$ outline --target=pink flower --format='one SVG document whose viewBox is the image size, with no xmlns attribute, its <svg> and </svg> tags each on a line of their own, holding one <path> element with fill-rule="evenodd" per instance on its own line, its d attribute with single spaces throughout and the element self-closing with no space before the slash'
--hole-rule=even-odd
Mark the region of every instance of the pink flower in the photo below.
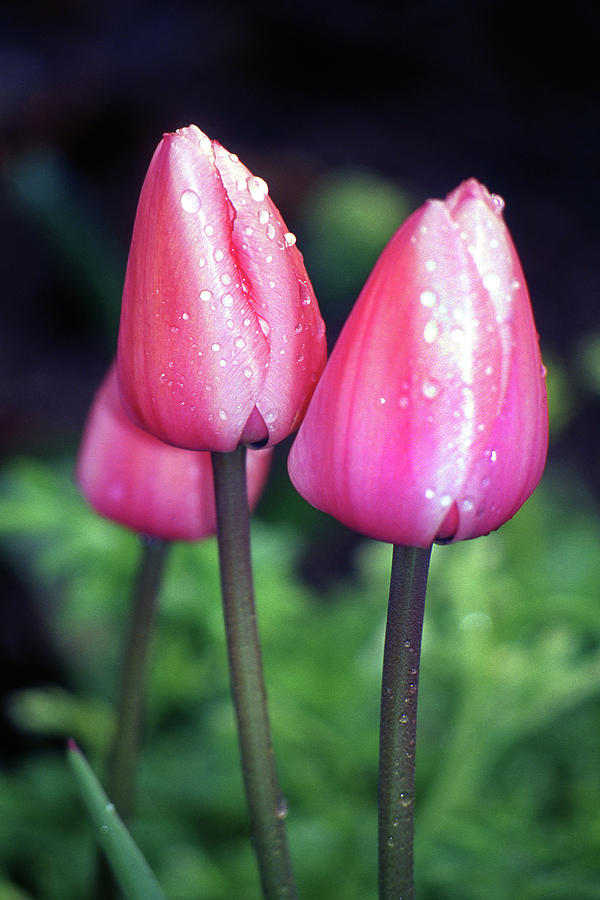
<svg viewBox="0 0 600 900">
<path fill-rule="evenodd" d="M 268 195 L 267 183 L 250 173 L 239 159 L 192 125 L 163 137 L 152 159 L 142 190 L 136 215 L 124 289 L 119 339 L 118 364 L 123 403 L 133 420 L 159 438 L 174 445 L 197 450 L 230 451 L 240 443 L 277 443 L 298 427 L 327 357 L 323 321 L 296 242 Z"/>
<path fill-rule="evenodd" d="M 312 504 L 365 535 L 397 544 L 426 547 L 436 540 L 460 540 L 485 534 L 505 523 L 533 492 L 542 474 L 547 450 L 547 403 L 543 367 L 527 289 L 517 254 L 502 218 L 503 201 L 471 178 L 442 200 L 429 201 L 406 221 L 386 246 L 349 317 L 321 379 L 289 456 L 289 472 L 296 489 Z"/>
<path fill-rule="evenodd" d="M 165 444 L 133 424 L 124 412 L 120 400 L 116 368 L 114 364 L 97 392 L 88 416 L 77 462 L 76 477 L 81 491 L 97 512 L 136 531 L 167 540 L 197 540 L 216 533 L 216 515 L 210 453 L 188 451 Z M 247 467 L 249 501 L 251 508 L 256 504 L 265 484 L 273 450 L 248 450 Z"/>
</svg>

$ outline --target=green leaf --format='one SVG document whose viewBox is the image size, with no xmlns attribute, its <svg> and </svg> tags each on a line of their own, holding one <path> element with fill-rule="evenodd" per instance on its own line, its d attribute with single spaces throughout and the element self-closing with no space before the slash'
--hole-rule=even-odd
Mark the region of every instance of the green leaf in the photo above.
<svg viewBox="0 0 600 900">
<path fill-rule="evenodd" d="M 69 741 L 67 754 L 69 763 L 89 814 L 96 828 L 97 838 L 107 858 L 115 877 L 128 900 L 165 900 L 165 896 L 143 856 L 102 788 L 84 757 L 74 741 Z"/>
</svg>

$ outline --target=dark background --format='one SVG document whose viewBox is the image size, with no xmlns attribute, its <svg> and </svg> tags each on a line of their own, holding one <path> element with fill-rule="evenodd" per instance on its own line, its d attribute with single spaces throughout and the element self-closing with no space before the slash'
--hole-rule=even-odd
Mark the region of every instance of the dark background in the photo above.
<svg viewBox="0 0 600 900">
<path fill-rule="evenodd" d="M 551 452 L 556 459 L 569 460 L 583 473 L 590 491 L 600 494 L 598 471 L 598 394 L 586 388 L 578 364 L 589 339 L 598 335 L 599 234 L 598 119 L 598 15 L 592 2 L 570 4 L 425 0 L 418 3 L 236 2 L 209 3 L 121 0 L 101 3 L 23 2 L 5 6 L 0 41 L 0 204 L 2 311 L 0 331 L 0 422 L 3 456 L 74 454 L 90 400 L 114 353 L 121 287 L 137 198 L 149 159 L 162 133 L 193 122 L 222 143 L 268 181 L 273 198 L 302 245 L 303 199 L 326 177 L 359 167 L 401 187 L 415 207 L 431 196 L 443 196 L 470 174 L 507 199 L 506 215 L 528 278 L 543 351 L 565 375 L 577 400 Z M 29 622 L 9 637 L 20 666 L 12 666 L 11 687 L 57 669 Z M 312 276 L 332 341 L 357 294 L 340 297 Z M 344 568 L 352 541 L 335 532 L 324 552 L 332 567 Z M 28 598 L 8 566 L 5 587 L 7 609 L 26 610 Z"/>
</svg>

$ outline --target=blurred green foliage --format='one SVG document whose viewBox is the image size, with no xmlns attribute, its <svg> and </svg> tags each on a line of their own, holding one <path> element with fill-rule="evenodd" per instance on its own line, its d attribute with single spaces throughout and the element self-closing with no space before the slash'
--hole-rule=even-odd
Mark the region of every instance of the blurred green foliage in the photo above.
<svg viewBox="0 0 600 900">
<path fill-rule="evenodd" d="M 600 525 L 583 488 L 553 473 L 512 522 L 490 537 L 434 550 L 426 611 L 419 709 L 416 860 L 418 900 L 589 900 L 600 897 L 600 784 L 598 754 L 600 727 L 600 621 L 598 605 Z M 366 540 L 360 551 L 358 576 L 320 597 L 299 582 L 294 566 L 306 538 L 291 528 L 255 521 L 252 531 L 257 595 L 275 749 L 288 809 L 289 837 L 302 898 L 368 900 L 376 896 L 376 798 L 379 682 L 391 548 Z M 215 541 L 174 546 L 167 566 L 149 683 L 147 731 L 140 774 L 139 810 L 131 829 L 170 900 L 259 899 L 257 874 L 250 844 L 227 675 Z M 10 711 L 17 722 L 35 732 L 76 738 L 101 773 L 113 720 L 112 701 L 131 588 L 140 554 L 136 536 L 90 512 L 71 483 L 70 463 L 51 465 L 22 458 L 5 466 L 0 479 L 0 535 L 2 552 L 28 581 L 46 625 L 67 666 L 71 688 L 39 687 L 13 695 Z M 75 900 L 88 896 L 94 841 L 62 753 L 45 751 L 0 774 L 0 892 L 2 897 Z"/>
</svg>

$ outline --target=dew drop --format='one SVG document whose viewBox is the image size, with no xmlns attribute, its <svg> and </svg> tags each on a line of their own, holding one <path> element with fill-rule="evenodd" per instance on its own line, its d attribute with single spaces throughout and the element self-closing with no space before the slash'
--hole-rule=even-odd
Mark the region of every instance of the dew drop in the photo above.
<svg viewBox="0 0 600 900">
<path fill-rule="evenodd" d="M 271 263 L 273 259 L 273 255 L 269 254 L 265 257 L 265 261 L 268 263 Z"/>
<path fill-rule="evenodd" d="M 491 249 L 497 249 L 499 245 L 499 241 L 496 239 L 491 239 L 489 243 Z"/>
<path fill-rule="evenodd" d="M 380 397 L 379 400 L 380 405 L 384 405 L 386 402 L 386 398 L 384 397 Z"/>
<path fill-rule="evenodd" d="M 199 260 L 198 265 L 199 263 L 199 267 L 204 267 L 206 263 L 206 261 L 204 257 L 201 257 Z"/>
<path fill-rule="evenodd" d="M 226 359 L 223 358 L 219 360 L 219 363 L 220 367 L 224 367 L 228 364 L 227 363 Z"/>
<path fill-rule="evenodd" d="M 222 250 L 218 249 L 214 251 L 214 258 L 216 262 L 220 262 L 223 259 L 224 255 Z"/>
<path fill-rule="evenodd" d="M 494 205 L 494 212 L 498 215 L 502 213 L 505 207 L 505 201 L 500 195 L 496 194 L 492 194 L 491 198 Z"/>
<path fill-rule="evenodd" d="M 462 507 L 465 512 L 469 512 L 472 511 L 474 505 L 472 500 L 471 500 L 467 498 L 462 501 Z"/>
<path fill-rule="evenodd" d="M 250 378 L 252 375 L 252 369 L 248 367 L 246 367 L 243 371 L 243 373 L 246 378 Z"/>
<path fill-rule="evenodd" d="M 387 840 L 388 845 L 391 847 L 395 846 L 394 845 L 394 837 L 390 835 Z"/>
<path fill-rule="evenodd" d="M 489 365 L 485 368 L 485 370 L 484 371 L 486 375 L 490 376 L 493 372 L 493 367 Z"/>
<path fill-rule="evenodd" d="M 189 213 L 197 213 L 200 208 L 200 198 L 193 190 L 186 190 L 181 194 L 180 201 L 183 210 Z"/>
<path fill-rule="evenodd" d="M 300 333 L 302 332 L 303 328 L 302 323 L 298 323 L 295 329 L 295 333 L 299 334 Z"/>
<path fill-rule="evenodd" d="M 251 197 L 257 202 L 262 202 L 268 194 L 268 185 L 263 179 L 257 176 L 249 176 L 247 180 L 247 187 Z"/>
<path fill-rule="evenodd" d="M 101 824 L 99 830 L 103 833 L 108 833 L 109 831 L 110 830 L 108 825 L 106 824 Z"/>
<path fill-rule="evenodd" d="M 266 231 L 268 239 L 272 240 L 275 236 L 275 229 L 273 225 L 269 224 Z"/>
<path fill-rule="evenodd" d="M 438 325 L 434 320 L 429 320 L 425 326 L 423 334 L 424 340 L 428 343 L 433 343 L 437 337 L 439 332 Z"/>
<path fill-rule="evenodd" d="M 211 300 L 212 296 L 212 292 L 208 290 L 202 290 L 200 293 L 200 299 L 205 302 L 207 302 Z"/>
<path fill-rule="evenodd" d="M 253 234 L 254 230 L 255 229 L 251 226 L 247 226 L 245 229 L 245 233 L 247 236 L 251 236 Z"/>
<path fill-rule="evenodd" d="M 491 452 L 490 450 L 490 462 L 495 463 L 497 459 L 497 454 L 496 450 L 492 450 Z"/>
<path fill-rule="evenodd" d="M 227 419 L 227 414 L 225 410 L 221 409 L 220 411 L 219 409 L 219 417 L 222 421 L 226 421 Z"/>
<path fill-rule="evenodd" d="M 399 799 L 401 807 L 407 808 L 411 803 L 411 799 L 409 795 L 403 792 L 399 793 Z"/>
<path fill-rule="evenodd" d="M 234 302 L 234 297 L 230 294 L 228 293 L 224 295 L 223 296 L 221 301 L 223 306 L 228 308 L 232 306 Z"/>
<path fill-rule="evenodd" d="M 258 321 L 259 325 L 265 336 L 269 336 L 271 330 L 269 325 L 264 318 L 263 318 L 259 316 Z"/>
<path fill-rule="evenodd" d="M 430 272 L 434 271 L 436 267 L 436 263 L 435 260 L 431 259 L 425 262 L 425 267 L 428 272 Z"/>
<path fill-rule="evenodd" d="M 398 720 L 400 724 L 407 724 L 409 720 L 409 718 L 407 714 L 404 713 L 399 716 Z"/>
<path fill-rule="evenodd" d="M 425 290 L 420 295 L 420 301 L 422 305 L 428 308 L 432 308 L 436 302 L 436 295 L 433 291 Z"/>
<path fill-rule="evenodd" d="M 269 221 L 269 214 L 268 210 L 264 209 L 262 209 L 259 214 L 259 222 L 264 225 L 265 224 Z"/>
<path fill-rule="evenodd" d="M 541 377 L 545 379 L 547 375 L 547 369 L 545 365 L 543 364 L 542 363 L 541 370 Z"/>
<path fill-rule="evenodd" d="M 452 498 L 451 496 L 446 494 L 447 495 L 443 495 L 440 499 L 440 505 L 445 508 L 446 507 L 450 506 L 452 502 Z"/>
<path fill-rule="evenodd" d="M 114 812 L 115 808 L 114 804 L 112 802 L 108 802 L 105 807 L 105 811 L 109 813 Z"/>
<path fill-rule="evenodd" d="M 206 235 L 210 237 L 214 234 L 214 228 L 211 224 L 207 224 L 204 228 L 204 231 Z"/>
<path fill-rule="evenodd" d="M 235 345 L 237 349 L 242 349 L 246 346 L 246 342 L 245 341 L 242 337 L 238 337 L 235 341 Z"/>
<path fill-rule="evenodd" d="M 271 410 L 265 414 L 264 418 L 265 424 L 272 424 L 278 418 L 278 414 L 276 410 Z"/>
<path fill-rule="evenodd" d="M 189 319 L 189 313 L 185 312 L 182 314 L 182 318 L 184 321 L 188 321 Z"/>
<path fill-rule="evenodd" d="M 483 277 L 483 284 L 485 288 L 489 291 L 495 291 L 500 287 L 501 281 L 500 277 L 497 273 L 493 272 L 487 272 Z"/>
<path fill-rule="evenodd" d="M 296 242 L 296 237 L 292 232 L 288 232 L 284 234 L 284 240 L 286 247 L 293 246 Z"/>
<path fill-rule="evenodd" d="M 172 326 L 170 329 L 171 333 L 175 334 L 179 333 L 179 328 L 176 326 Z"/>
<path fill-rule="evenodd" d="M 431 381 L 425 381 L 423 384 L 423 393 L 426 398 L 430 399 L 434 399 L 438 395 L 440 391 L 440 387 L 435 382 Z"/>
<path fill-rule="evenodd" d="M 227 273 L 224 273 L 221 277 L 221 283 L 226 286 L 230 284 L 232 279 L 231 280 L 231 276 Z"/>
<path fill-rule="evenodd" d="M 404 646 L 406 649 L 410 649 L 411 647 L 411 641 L 407 639 L 407 640 L 404 641 Z"/>
<path fill-rule="evenodd" d="M 218 343 L 213 343 L 211 349 L 216 352 L 220 350 L 221 349 L 221 345 Z"/>
</svg>

